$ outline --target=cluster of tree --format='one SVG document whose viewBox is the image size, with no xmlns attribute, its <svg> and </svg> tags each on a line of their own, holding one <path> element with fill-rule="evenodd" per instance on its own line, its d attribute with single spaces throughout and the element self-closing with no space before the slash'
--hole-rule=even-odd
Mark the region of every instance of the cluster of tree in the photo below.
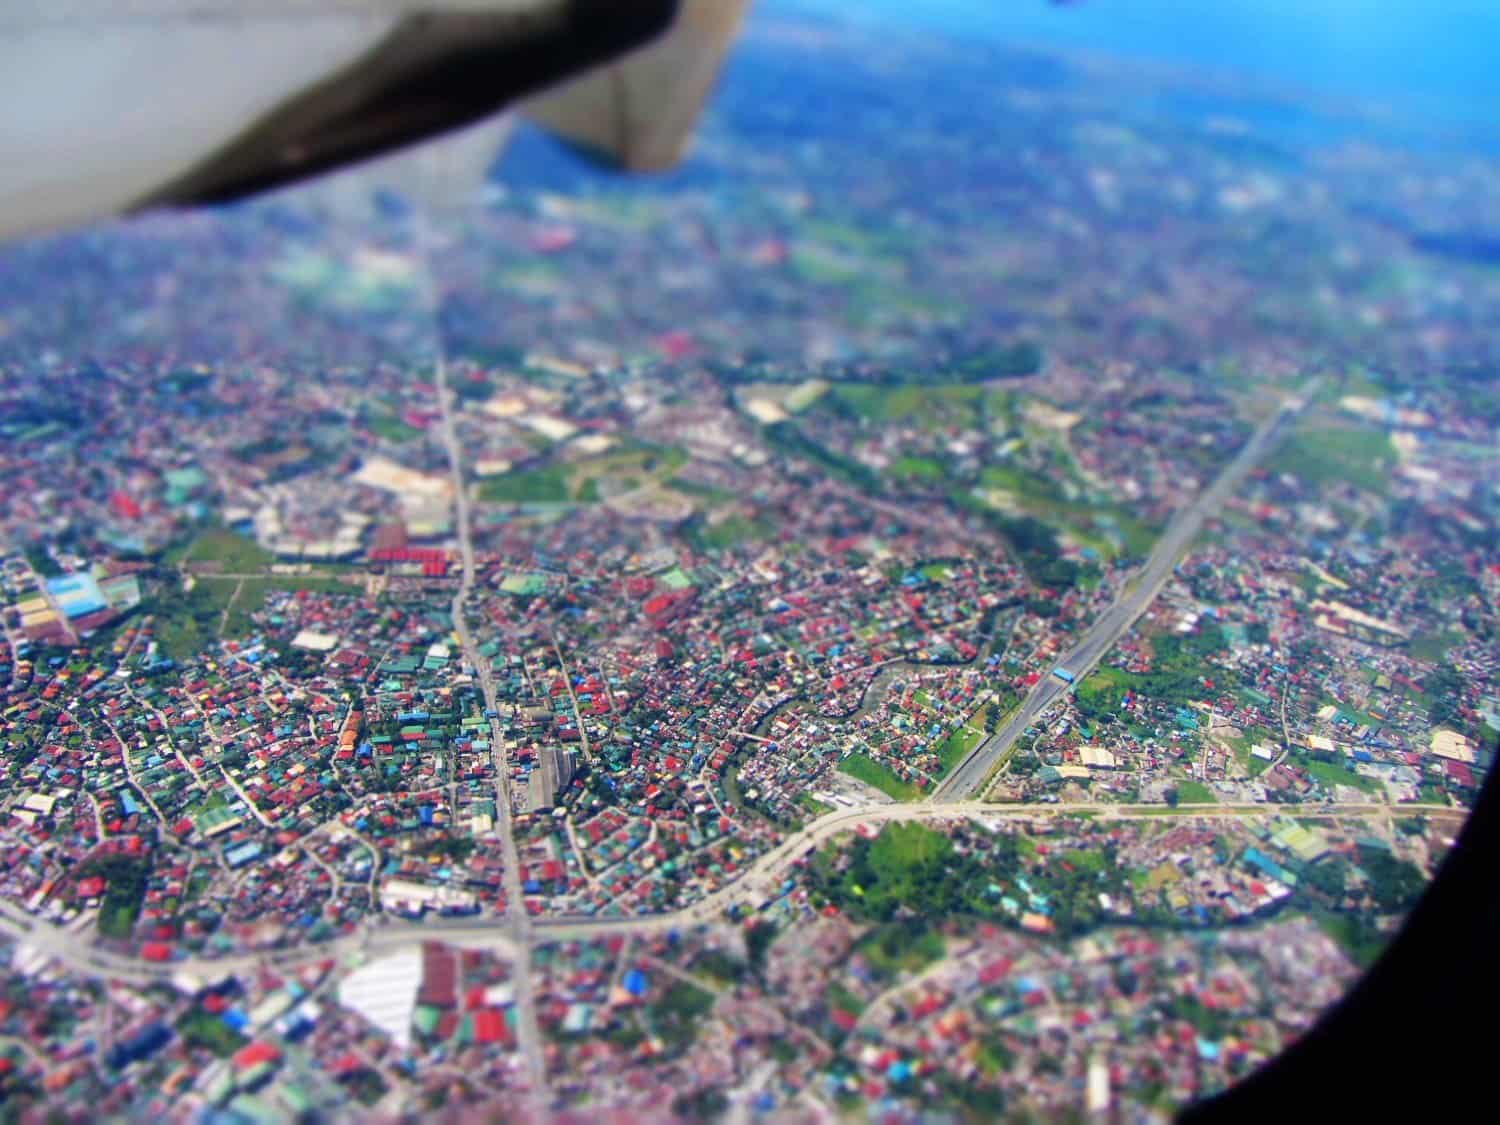
<svg viewBox="0 0 1500 1125">
<path fill-rule="evenodd" d="M 1039 586 L 1055 591 L 1065 591 L 1078 584 L 1082 571 L 1077 562 L 1062 557 L 1062 549 L 1051 526 L 1029 515 L 1009 515 L 996 510 L 962 489 L 950 492 L 950 500 L 980 517 L 1005 538 L 1014 551 L 1030 579 Z"/>
<path fill-rule="evenodd" d="M 106 887 L 100 911 L 100 929 L 109 937 L 127 937 L 143 903 L 150 874 L 150 863 L 147 859 L 116 854 L 95 857 L 85 862 L 79 869 L 79 877 L 84 878 L 97 875 L 104 878 Z"/>
<path fill-rule="evenodd" d="M 714 1005 L 714 996 L 711 992 L 683 981 L 674 981 L 661 996 L 648 1005 L 646 1011 L 652 1030 L 662 1042 L 668 1056 L 679 1053 L 694 1043 L 698 1023 Z"/>
<path fill-rule="evenodd" d="M 1362 849 L 1358 865 L 1367 877 L 1369 894 L 1377 910 L 1383 913 L 1405 912 L 1413 907 L 1425 889 L 1426 881 L 1420 869 L 1410 862 L 1399 858 L 1382 849 Z"/>
<path fill-rule="evenodd" d="M 805 435 L 799 426 L 792 422 L 784 421 L 763 426 L 762 433 L 768 443 L 787 456 L 811 462 L 833 477 L 867 492 L 878 492 L 882 486 L 879 475 L 867 466 L 835 453 Z"/>
<path fill-rule="evenodd" d="M 922 826 L 888 826 L 875 841 L 858 838 L 847 851 L 848 862 L 838 870 L 828 853 L 820 853 L 810 868 L 810 884 L 815 897 L 831 903 L 857 920 L 885 922 L 901 917 L 944 919 L 965 916 L 1011 921 L 990 885 L 1004 883 L 1023 870 L 1032 890 L 1045 897 L 1055 931 L 1063 937 L 1085 933 L 1103 921 L 1099 892 L 1123 897 L 1130 893 L 1119 870 L 1109 859 L 1097 866 L 1059 862 L 1031 863 L 1024 859 L 1017 836 L 970 837 L 967 852 L 959 853 L 947 838 L 922 827 L 921 831 L 937 838 L 912 846 L 911 839 L 892 846 L 881 842 L 895 828 L 912 829 Z"/>
<path fill-rule="evenodd" d="M 1465 680 L 1462 674 L 1450 664 L 1440 664 L 1423 681 L 1423 691 L 1429 698 L 1429 720 L 1433 726 L 1457 726 L 1462 728 L 1465 724 L 1460 708 L 1464 698 Z"/>
</svg>

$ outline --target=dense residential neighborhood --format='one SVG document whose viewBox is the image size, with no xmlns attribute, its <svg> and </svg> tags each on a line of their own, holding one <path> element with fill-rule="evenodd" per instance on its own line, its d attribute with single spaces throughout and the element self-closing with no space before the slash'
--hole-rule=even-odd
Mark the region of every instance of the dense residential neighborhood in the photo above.
<svg viewBox="0 0 1500 1125">
<path fill-rule="evenodd" d="M 466 1109 L 493 1119 L 871 1119 L 1158 1118 L 1227 1087 L 1300 1037 L 1378 955 L 1438 870 L 1491 770 L 1500 728 L 1500 398 L 1476 371 L 1500 307 L 1494 271 L 1410 246 L 1375 211 L 1419 219 L 1494 197 L 1500 167 L 1479 158 L 1452 172 L 1427 150 L 1260 139 L 1198 113 L 1170 127 L 1135 106 L 1140 76 L 978 44 L 942 46 L 959 91 L 989 90 L 988 144 L 950 143 L 956 94 L 913 114 L 842 88 L 920 88 L 925 46 L 903 54 L 856 25 L 805 23 L 765 6 L 688 172 L 662 183 L 605 181 L 551 153 L 418 238 L 403 206 L 350 218 L 296 192 L 195 217 L 150 216 L 0 248 L 0 1110 L 19 1119 L 402 1120 Z M 766 145 L 789 109 L 766 91 L 806 71 L 805 145 Z"/>
</svg>

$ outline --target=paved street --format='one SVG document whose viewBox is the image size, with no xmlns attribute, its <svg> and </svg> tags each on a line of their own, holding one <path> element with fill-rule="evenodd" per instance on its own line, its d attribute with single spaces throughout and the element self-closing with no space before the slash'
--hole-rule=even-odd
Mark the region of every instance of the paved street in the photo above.
<svg viewBox="0 0 1500 1125">
<path fill-rule="evenodd" d="M 503 935 L 511 953 L 518 1041 L 526 1061 L 530 1084 L 533 1120 L 545 1118 L 546 1066 L 535 1006 L 530 967 L 529 919 L 526 911 L 512 821 L 506 741 L 498 720 L 490 719 L 491 762 L 495 778 L 495 830 L 501 840 L 504 867 L 503 876 L 506 904 Z M 440 355 L 436 368 L 435 380 L 441 412 L 442 430 L 455 489 L 455 523 L 461 556 L 462 578 L 452 603 L 452 621 L 466 662 L 478 679 L 486 711 L 498 714 L 498 699 L 488 659 L 480 655 L 467 621 L 466 604 L 475 579 L 472 521 L 460 447 L 453 418 L 451 392 L 447 384 L 446 364 Z"/>
<path fill-rule="evenodd" d="M 1056 667 L 1068 670 L 1079 682 L 1149 608 L 1170 578 L 1177 563 L 1207 519 L 1216 514 L 1249 470 L 1278 443 L 1320 386 L 1321 378 L 1305 384 L 1298 397 L 1286 403 L 1261 423 L 1244 446 L 1194 502 L 1174 516 L 1145 563 L 1117 601 L 1096 620 L 1076 646 L 1057 661 Z M 1044 676 L 1006 723 L 960 762 L 935 789 L 931 800 L 943 802 L 961 801 L 976 794 L 1013 747 L 1019 738 L 1055 700 L 1075 686 L 1052 674 Z"/>
</svg>

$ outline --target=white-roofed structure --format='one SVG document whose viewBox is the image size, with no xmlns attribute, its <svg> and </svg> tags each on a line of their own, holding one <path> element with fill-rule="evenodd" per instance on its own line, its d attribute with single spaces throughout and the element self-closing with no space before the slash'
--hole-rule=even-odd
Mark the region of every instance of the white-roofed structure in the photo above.
<svg viewBox="0 0 1500 1125">
<path fill-rule="evenodd" d="M 423 970 L 423 957 L 419 947 L 414 947 L 363 965 L 348 975 L 339 987 L 339 1002 L 356 1012 L 385 1033 L 404 1051 L 411 1046 L 411 1022 Z"/>
<path fill-rule="evenodd" d="M 1117 760 L 1112 752 L 1102 747 L 1094 746 L 1082 746 L 1079 751 L 1082 764 L 1091 769 L 1114 769 L 1117 765 Z"/>
</svg>

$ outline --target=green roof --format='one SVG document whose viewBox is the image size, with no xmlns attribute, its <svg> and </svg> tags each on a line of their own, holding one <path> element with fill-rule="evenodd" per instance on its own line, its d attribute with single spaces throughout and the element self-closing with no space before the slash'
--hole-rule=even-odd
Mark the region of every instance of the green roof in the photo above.
<svg viewBox="0 0 1500 1125">
<path fill-rule="evenodd" d="M 430 1036 L 434 1034 L 441 1019 L 441 1013 L 438 1008 L 428 1005 L 416 1007 L 413 1014 L 413 1025 L 420 1033 Z"/>
<path fill-rule="evenodd" d="M 688 588 L 694 585 L 692 580 L 679 566 L 675 566 L 661 576 L 660 580 L 663 585 L 672 590 L 680 590 Z"/>
<path fill-rule="evenodd" d="M 187 492 L 200 486 L 206 482 L 207 478 L 203 471 L 195 466 L 183 469 L 169 470 L 162 474 L 168 488 Z"/>
</svg>

